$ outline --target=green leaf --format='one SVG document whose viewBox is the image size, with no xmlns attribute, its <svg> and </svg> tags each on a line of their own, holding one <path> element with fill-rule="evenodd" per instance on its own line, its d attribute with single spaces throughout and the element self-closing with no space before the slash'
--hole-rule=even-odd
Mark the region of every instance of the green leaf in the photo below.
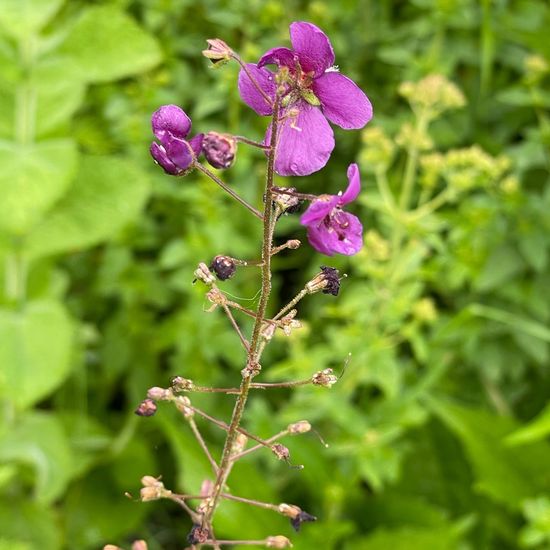
<svg viewBox="0 0 550 550">
<path fill-rule="evenodd" d="M 148 181 L 144 173 L 124 160 L 111 157 L 90 157 L 83 157 L 75 182 L 61 202 L 55 207 L 47 218 L 32 231 L 27 242 L 27 248 L 31 256 L 36 257 L 85 248 L 96 244 L 114 235 L 124 226 L 137 217 L 147 197 L 149 188 Z"/>
<path fill-rule="evenodd" d="M 520 448 L 508 447 L 504 442 L 504 438 L 517 428 L 517 423 L 510 418 L 495 415 L 480 409 L 468 408 L 430 397 L 427 401 L 428 405 L 440 419 L 461 441 L 475 473 L 476 480 L 475 489 L 512 509 L 518 509 L 523 500 L 538 495 L 549 488 L 547 466 L 550 462 L 550 446 L 542 443 L 532 444 Z"/>
<path fill-rule="evenodd" d="M 28 500 L 10 498 L 10 500 L 0 501 L 0 533 L 2 533 L 2 541 L 11 540 L 16 540 L 18 544 L 26 543 L 25 549 L 34 550 L 59 550 L 61 546 L 61 534 L 54 512 L 49 508 Z M 9 546 L 9 550 L 19 550 L 17 545 Z"/>
<path fill-rule="evenodd" d="M 517 446 L 539 441 L 546 439 L 550 432 L 550 403 L 532 420 L 506 437 L 506 443 L 511 446 Z"/>
<path fill-rule="evenodd" d="M 7 462 L 21 462 L 29 465 L 36 471 L 35 493 L 37 500 L 49 504 L 63 493 L 73 473 L 73 466 L 71 450 L 66 435 L 60 422 L 54 415 L 44 412 L 35 411 L 27 413 L 19 419 L 0 439 L 0 461 Z"/>
<path fill-rule="evenodd" d="M 2 197 L 0 204 L 0 229 L 15 234 L 25 234 L 40 218 L 65 192 L 74 173 L 77 159 L 77 153 L 75 145 L 70 139 L 43 141 L 35 144 L 21 145 L 4 141 L 0 143 L 0 190 Z"/>
<path fill-rule="evenodd" d="M 25 37 L 41 29 L 56 13 L 64 2 L 64 0 L 2 0 L 0 7 L 0 28 L 8 35 L 17 39 Z"/>
<path fill-rule="evenodd" d="M 63 382 L 70 370 L 70 357 L 72 334 L 72 327 L 70 319 L 61 304 L 53 301 L 38 301 L 29 303 L 20 312 L 0 308 L 0 395 L 4 398 L 10 400 L 19 408 L 27 407 L 37 402 L 48 395 Z"/>
<path fill-rule="evenodd" d="M 60 52 L 80 66 L 82 78 L 89 82 L 104 82 L 129 76 L 150 69 L 159 63 L 161 59 L 161 53 L 158 45 L 154 38 L 141 29 L 135 21 L 114 7 L 108 6 L 98 6 L 87 9 L 82 15 L 71 30 L 60 48 Z"/>
</svg>

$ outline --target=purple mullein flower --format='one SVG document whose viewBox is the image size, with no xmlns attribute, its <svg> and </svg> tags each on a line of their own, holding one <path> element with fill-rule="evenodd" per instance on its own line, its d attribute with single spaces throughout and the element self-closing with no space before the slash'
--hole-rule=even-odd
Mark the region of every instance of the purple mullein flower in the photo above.
<svg viewBox="0 0 550 550">
<path fill-rule="evenodd" d="M 324 167 L 334 147 L 334 136 L 328 120 L 345 129 L 361 129 L 372 117 L 372 106 L 364 92 L 350 79 L 339 73 L 334 64 L 335 58 L 332 46 L 327 36 L 316 26 L 307 22 L 295 22 L 290 25 L 290 36 L 293 49 L 282 47 L 271 49 L 262 56 L 257 64 L 246 64 L 247 70 L 267 97 L 274 99 L 276 87 L 275 75 L 263 66 L 270 64 L 277 65 L 285 91 L 282 101 L 282 119 L 275 168 L 279 175 L 308 175 Z M 239 76 L 239 91 L 244 102 L 261 115 L 272 115 L 273 109 L 243 68 Z M 270 127 L 265 137 L 268 144 Z"/>
<path fill-rule="evenodd" d="M 150 152 L 153 158 L 169 175 L 183 175 L 192 165 L 194 161 L 201 151 L 202 146 L 203 134 L 198 134 L 188 141 L 185 139 L 191 130 L 191 119 L 181 108 L 175 105 L 164 105 L 154 112 L 151 120 L 153 133 L 160 143 L 153 142 L 150 147 Z"/>
<path fill-rule="evenodd" d="M 360 220 L 353 214 L 343 211 L 341 207 L 353 201 L 358 196 L 361 184 L 359 170 L 357 164 L 352 164 L 348 167 L 347 174 L 349 183 L 346 191 L 337 195 L 321 195 L 311 203 L 305 213 L 301 216 L 300 223 L 307 227 L 308 240 L 315 249 L 323 254 L 331 256 L 335 253 L 347 255 L 355 255 L 363 246 L 363 229 Z"/>
</svg>

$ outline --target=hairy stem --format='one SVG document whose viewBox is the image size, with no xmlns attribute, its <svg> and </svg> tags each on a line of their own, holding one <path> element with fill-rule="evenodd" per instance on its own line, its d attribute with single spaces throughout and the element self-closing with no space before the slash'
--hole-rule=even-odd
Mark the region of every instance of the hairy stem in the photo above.
<svg viewBox="0 0 550 550">
<path fill-rule="evenodd" d="M 265 191 L 265 200 L 263 217 L 262 268 L 262 279 L 261 292 L 250 344 L 247 356 L 247 364 L 244 371 L 240 389 L 241 391 L 236 401 L 226 439 L 212 496 L 203 517 L 202 525 L 210 528 L 213 515 L 218 504 L 228 473 L 228 469 L 231 462 L 231 455 L 246 402 L 258 357 L 258 349 L 261 327 L 264 319 L 271 290 L 271 258 L 273 225 L 272 221 L 273 211 L 273 195 L 272 190 L 274 178 L 274 167 L 278 130 L 278 123 L 280 102 L 278 94 L 274 102 L 270 147 L 268 155 Z"/>
</svg>

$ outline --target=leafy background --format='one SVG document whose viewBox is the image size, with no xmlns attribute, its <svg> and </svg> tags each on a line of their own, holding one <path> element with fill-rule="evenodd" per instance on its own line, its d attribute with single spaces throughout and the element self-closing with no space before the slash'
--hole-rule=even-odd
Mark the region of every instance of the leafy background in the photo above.
<svg viewBox="0 0 550 550">
<path fill-rule="evenodd" d="M 0 23 L 0 549 L 94 549 L 108 542 L 127 547 L 134 538 L 145 538 L 153 549 L 182 548 L 190 525 L 169 501 L 143 504 L 126 499 L 125 490 L 137 496 L 141 475 L 162 475 L 168 487 L 193 493 L 209 468 L 182 420 L 167 406 L 150 419 L 135 418 L 133 410 L 149 386 L 166 384 L 174 373 L 211 385 L 234 385 L 243 361 L 242 351 L 219 312 L 207 313 L 203 287 L 191 285 L 195 265 L 220 253 L 249 258 L 256 256 L 260 237 L 255 219 L 233 214 L 237 208 L 197 173 L 180 180 L 165 175 L 148 158 L 150 113 L 163 103 L 177 103 L 192 115 L 195 131 L 218 129 L 260 139 L 266 124 L 241 103 L 235 86 L 237 67 L 212 72 L 200 54 L 206 38 L 221 37 L 252 62 L 270 46 L 287 44 L 289 21 L 314 21 L 331 36 L 340 68 L 367 91 L 375 107 L 376 118 L 365 133 L 336 131 L 338 145 L 325 171 L 290 183 L 308 192 L 336 192 L 345 185 L 345 167 L 356 158 L 362 166 L 364 189 L 357 210 L 367 230 L 364 252 L 329 262 L 349 275 L 338 298 L 314 295 L 301 306 L 302 331 L 276 341 L 263 362 L 266 381 L 308 376 L 324 367 L 340 368 L 349 351 L 354 358 L 341 381 L 333 389 L 312 388 L 255 395 L 244 419 L 249 428 L 266 437 L 294 421 L 307 417 L 331 445 L 326 451 L 313 435 L 289 440 L 293 463 L 306 465 L 300 472 L 259 453 L 236 466 L 230 484 L 234 493 L 273 502 L 295 502 L 320 518 L 293 538 L 296 548 L 392 549 L 550 548 L 550 374 L 549 370 L 550 264 L 549 111 L 550 7 L 537 0 L 345 0 L 341 2 L 138 0 L 89 1 L 77 0 L 1 0 Z M 416 82 L 430 74 L 444 75 L 464 92 L 465 106 L 439 113 L 424 133 L 418 129 L 418 90 L 409 98 L 414 110 L 399 93 L 401 82 Z M 218 536 L 261 538 L 269 534 L 291 535 L 290 524 L 268 512 L 227 502 L 217 513 Z M 291 297 L 325 260 L 307 247 L 277 259 L 274 309 Z M 240 147 L 238 163 L 223 176 L 251 202 L 261 203 L 263 156 Z M 257 273 L 246 270 L 224 287 L 250 305 L 258 288 Z M 384 190 L 400 198 L 411 157 L 415 160 L 410 208 L 393 207 Z M 227 419 L 232 408 L 229 398 L 205 396 L 193 400 L 214 415 Z M 281 223 L 279 238 L 304 237 L 295 217 Z M 202 425 L 208 441 L 219 451 L 223 434 Z M 425 203 L 435 207 L 407 215 Z M 428 202 L 444 192 L 439 205 Z"/>
</svg>

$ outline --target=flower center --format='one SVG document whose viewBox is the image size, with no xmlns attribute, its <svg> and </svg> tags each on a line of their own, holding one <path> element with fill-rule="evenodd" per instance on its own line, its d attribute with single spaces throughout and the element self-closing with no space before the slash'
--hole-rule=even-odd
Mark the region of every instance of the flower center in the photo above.
<svg viewBox="0 0 550 550">
<path fill-rule="evenodd" d="M 314 79 L 314 71 L 305 72 L 297 61 L 295 69 L 290 71 L 286 68 L 287 73 L 283 77 L 286 82 L 289 90 L 283 99 L 282 104 L 284 107 L 293 105 L 301 99 L 314 106 L 319 106 L 322 104 L 311 89 Z"/>
</svg>

